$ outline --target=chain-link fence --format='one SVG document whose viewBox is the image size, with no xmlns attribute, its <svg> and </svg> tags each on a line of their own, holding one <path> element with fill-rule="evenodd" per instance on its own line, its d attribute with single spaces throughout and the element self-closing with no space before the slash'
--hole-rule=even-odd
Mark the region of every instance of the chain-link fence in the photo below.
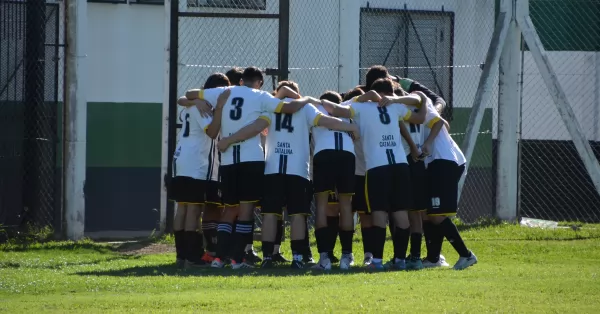
<svg viewBox="0 0 600 314">
<path fill-rule="evenodd" d="M 452 0 L 407 1 L 403 3 L 391 3 L 387 1 L 358 1 L 344 2 L 340 0 L 276 1 L 223 1 L 179 0 L 176 15 L 178 22 L 177 95 L 181 95 L 186 89 L 200 87 L 208 75 L 215 72 L 224 72 L 235 66 L 243 67 L 254 65 L 280 75 L 274 79 L 287 77 L 297 82 L 303 95 L 318 96 L 327 90 L 343 92 L 340 71 L 345 66 L 340 59 L 347 48 L 342 42 L 341 36 L 348 36 L 345 43 L 353 41 L 357 58 L 360 83 L 364 84 L 365 71 L 372 65 L 385 65 L 391 73 L 409 79 L 402 82 L 404 88 L 411 90 L 411 79 L 428 88 L 445 100 L 447 107 L 443 115 L 452 121 L 451 132 L 458 144 L 462 143 L 482 67 L 494 27 L 494 0 L 470 1 L 458 4 Z M 468 221 L 493 215 L 494 176 L 492 167 L 493 145 L 492 137 L 494 105 L 489 103 L 461 201 L 461 218 Z M 349 35 L 342 29 L 341 19 L 358 16 L 359 24 L 355 32 Z M 263 89 L 269 90 L 274 86 L 267 80 Z M 281 29 L 289 23 L 288 35 Z"/>
<path fill-rule="evenodd" d="M 563 121 L 559 115 L 551 95 L 554 91 L 547 88 L 531 54 L 525 45 L 522 54 L 522 117 L 520 151 L 520 207 L 522 216 L 541 219 L 594 222 L 600 222 L 600 198 L 581 160 Z M 576 118 L 598 157 L 600 152 L 600 0 L 573 0 L 569 1 L 549 0 L 530 0 L 530 15 L 554 69 L 558 79 L 573 107 Z"/>
<path fill-rule="evenodd" d="M 0 1 L 0 118 L 0 226 L 9 232 L 20 230 L 27 227 L 52 227 L 59 233 L 61 226 L 60 195 L 60 157 L 59 120 L 61 109 L 60 102 L 62 98 L 63 52 L 62 39 L 64 17 L 61 5 L 41 0 L 29 0 L 25 1 Z"/>
</svg>

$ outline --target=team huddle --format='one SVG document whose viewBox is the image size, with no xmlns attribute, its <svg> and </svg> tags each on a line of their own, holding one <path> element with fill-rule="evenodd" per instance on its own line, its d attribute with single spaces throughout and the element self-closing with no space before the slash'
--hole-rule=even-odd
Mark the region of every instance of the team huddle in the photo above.
<svg viewBox="0 0 600 314">
<path fill-rule="evenodd" d="M 298 83 L 283 80 L 272 94 L 261 90 L 264 79 L 261 71 L 255 67 L 212 74 L 201 89 L 188 90 L 177 102 L 184 107 L 180 116 L 182 126 L 173 160 L 173 176 L 168 184 L 169 198 L 177 202 L 174 224 L 177 266 L 223 268 L 229 263 L 233 269 L 260 267 L 270 268 L 279 263 L 291 263 L 292 268 L 301 269 L 307 267 L 328 270 L 337 262 L 340 269 L 348 269 L 355 264 L 353 253 L 354 217 L 358 211 L 364 251 L 363 265 L 369 269 L 417 270 L 424 268 L 449 266 L 441 254 L 444 236 L 460 256 L 453 268 L 460 270 L 477 263 L 477 258 L 466 246 L 450 216 L 456 215 L 459 183 L 467 160 L 450 135 L 448 123 L 440 114 L 445 104 L 438 96 L 414 81 L 391 76 L 383 66 L 374 66 L 367 72 L 366 83 L 342 94 L 328 90 L 318 99 L 301 95 Z M 292 260 L 288 261 L 280 252 L 284 209 L 290 219 Z M 312 259 L 307 221 L 313 199 L 316 205 L 315 234 L 319 256 L 318 263 Z M 253 249 L 254 211 L 258 206 L 263 217 L 261 230 L 263 259 L 257 256 Z M 392 233 L 394 256 L 389 262 L 383 261 L 387 225 Z M 339 236 L 342 254 L 339 260 L 332 252 Z M 423 235 L 427 250 L 426 257 L 420 257 Z"/>
</svg>

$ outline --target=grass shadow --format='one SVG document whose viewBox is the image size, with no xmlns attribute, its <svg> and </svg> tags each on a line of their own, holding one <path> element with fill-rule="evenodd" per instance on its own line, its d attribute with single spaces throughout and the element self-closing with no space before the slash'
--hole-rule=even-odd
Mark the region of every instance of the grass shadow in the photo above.
<svg viewBox="0 0 600 314">
<path fill-rule="evenodd" d="M 133 277 L 163 276 L 186 277 L 243 277 L 247 276 L 254 277 L 282 277 L 307 276 L 318 276 L 334 274 L 341 275 L 362 274 L 371 272 L 361 267 L 356 267 L 346 271 L 338 270 L 325 271 L 319 270 L 313 270 L 309 268 L 298 270 L 283 266 L 270 269 L 261 269 L 233 270 L 228 268 L 222 269 L 206 268 L 184 269 L 180 269 L 173 265 L 160 265 L 158 266 L 139 266 L 116 270 L 78 272 L 76 275 L 85 276 Z"/>
<path fill-rule="evenodd" d="M 97 265 L 103 263 L 109 263 L 114 261 L 127 260 L 136 260 L 141 258 L 141 256 L 131 255 L 117 255 L 119 256 L 114 256 L 100 259 L 80 261 L 66 262 L 61 262 L 56 264 L 46 265 L 42 264 L 42 265 L 37 264 L 33 265 L 25 262 L 20 262 L 10 261 L 0 262 L 0 268 L 11 268 L 15 269 L 19 268 L 36 269 L 47 269 L 51 270 L 58 269 L 62 269 L 67 267 L 78 266 L 86 266 Z"/>
</svg>

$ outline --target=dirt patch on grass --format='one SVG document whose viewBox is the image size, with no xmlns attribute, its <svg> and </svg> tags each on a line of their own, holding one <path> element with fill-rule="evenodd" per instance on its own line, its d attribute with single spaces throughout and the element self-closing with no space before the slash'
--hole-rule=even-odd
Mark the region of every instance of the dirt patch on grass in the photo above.
<svg viewBox="0 0 600 314">
<path fill-rule="evenodd" d="M 136 242 L 126 242 L 128 243 L 123 243 L 117 246 L 116 250 L 122 254 L 131 255 L 141 255 L 156 254 L 171 253 L 176 251 L 173 245 L 167 244 Z"/>
</svg>

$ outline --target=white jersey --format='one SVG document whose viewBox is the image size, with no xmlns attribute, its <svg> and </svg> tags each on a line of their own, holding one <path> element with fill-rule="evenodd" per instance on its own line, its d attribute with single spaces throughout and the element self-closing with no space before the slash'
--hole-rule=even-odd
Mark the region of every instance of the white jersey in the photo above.
<svg viewBox="0 0 600 314">
<path fill-rule="evenodd" d="M 316 127 L 312 129 L 312 134 L 315 145 L 314 150 L 315 155 L 319 152 L 323 150 L 329 149 L 334 150 L 342 150 L 347 151 L 354 154 L 355 150 L 353 141 L 349 134 L 345 132 L 331 130 L 327 128 L 321 127 Z M 325 109 L 320 105 L 315 107 L 324 115 L 329 115 Z M 342 118 L 341 120 L 345 122 L 350 122 L 350 120 Z"/>
<path fill-rule="evenodd" d="M 406 155 L 400 142 L 401 136 L 398 121 L 403 121 L 408 119 L 411 115 L 412 111 L 402 104 L 393 104 L 386 107 L 380 107 L 375 103 L 360 103 L 351 101 L 343 104 L 349 104 L 351 109 L 353 118 L 356 117 L 359 125 L 366 166 L 366 170 L 381 166 L 394 164 L 407 163 Z"/>
<path fill-rule="evenodd" d="M 263 118 L 270 122 L 267 113 L 276 112 L 280 112 L 284 102 L 263 91 L 243 86 L 230 87 L 231 93 L 223 109 L 221 124 L 221 136 L 229 136 L 237 132 L 244 127 L 252 123 L 259 118 Z M 253 137 L 230 146 L 226 151 L 221 154 L 221 165 L 229 165 L 243 162 L 264 161 L 264 151 L 261 143 L 260 134 Z M 218 96 L 228 87 L 212 88 L 199 91 L 199 98 L 204 99 L 215 106 L 218 98 Z"/>
<path fill-rule="evenodd" d="M 265 174 L 277 174 L 296 175 L 310 180 L 310 151 L 309 134 L 311 127 L 316 126 L 322 115 L 313 105 L 308 104 L 297 112 L 293 114 L 271 113 L 271 121 L 266 139 L 266 155 Z"/>
<path fill-rule="evenodd" d="M 420 149 L 424 142 L 426 138 L 424 136 L 425 128 L 431 128 L 435 123 L 441 120 L 441 117 L 433 105 L 432 101 L 427 97 L 426 103 L 428 110 L 425 120 L 423 124 L 413 124 L 406 121 L 404 122 L 409 132 L 412 139 L 416 146 Z M 410 147 L 406 141 L 402 138 L 403 147 L 406 153 L 410 153 Z M 412 106 L 406 106 L 410 109 L 415 113 L 418 112 L 419 108 Z"/>
<path fill-rule="evenodd" d="M 362 138 L 354 142 L 355 158 L 355 175 L 365 176 L 366 172 L 366 166 L 362 143 L 363 139 Z M 356 116 L 351 120 L 358 125 L 360 125 L 360 118 Z M 352 101 L 348 101 L 343 103 L 345 105 L 350 105 Z"/>
<path fill-rule="evenodd" d="M 438 135 L 434 140 L 431 146 L 431 155 L 426 158 L 425 161 L 426 165 L 437 159 L 448 160 L 456 162 L 458 165 L 462 165 L 466 163 L 466 159 L 463 153 L 459 147 L 450 135 L 446 127 L 447 126 L 443 126 Z M 424 128 L 424 137 L 426 140 L 432 130 L 429 127 Z M 430 126 L 434 126 L 431 123 Z"/>
<path fill-rule="evenodd" d="M 215 168 L 214 150 L 216 146 L 215 141 L 206 134 L 206 130 L 212 121 L 211 117 L 203 118 L 197 108 L 195 106 L 184 109 L 181 114 L 182 120 L 182 128 L 179 134 L 179 139 L 173 160 L 173 176 L 183 176 L 201 180 L 210 180 L 215 177 L 218 167 L 218 163 Z"/>
</svg>

